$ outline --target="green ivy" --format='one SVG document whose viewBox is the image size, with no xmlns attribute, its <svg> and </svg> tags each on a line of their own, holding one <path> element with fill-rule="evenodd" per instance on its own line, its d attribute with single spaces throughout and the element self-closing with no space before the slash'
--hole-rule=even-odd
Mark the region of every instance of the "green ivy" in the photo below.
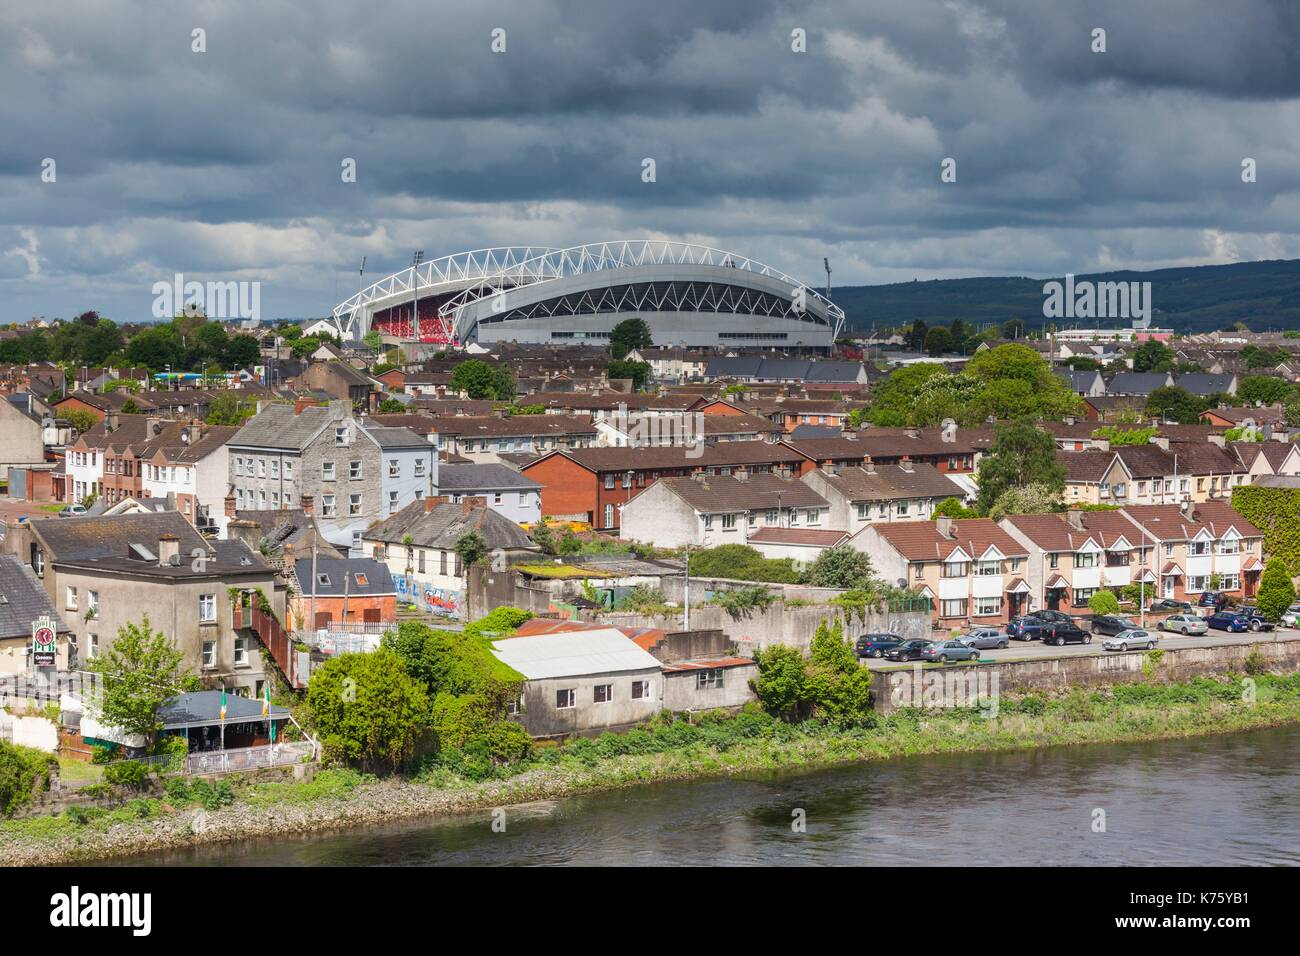
<svg viewBox="0 0 1300 956">
<path fill-rule="evenodd" d="M 1273 557 L 1282 559 L 1293 576 L 1300 570 L 1300 489 L 1262 487 L 1255 485 L 1244 485 L 1232 489 L 1232 507 L 1264 533 L 1264 551 Z"/>
</svg>

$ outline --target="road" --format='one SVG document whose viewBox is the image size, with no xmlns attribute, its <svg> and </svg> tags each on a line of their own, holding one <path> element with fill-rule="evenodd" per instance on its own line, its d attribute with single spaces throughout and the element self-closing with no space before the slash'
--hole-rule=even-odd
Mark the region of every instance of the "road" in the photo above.
<svg viewBox="0 0 1300 956">
<path fill-rule="evenodd" d="M 1282 640 L 1300 640 L 1300 630 L 1282 628 L 1275 631 L 1255 633 L 1250 632 L 1233 634 L 1212 630 L 1204 635 L 1194 636 L 1152 631 L 1159 635 L 1158 648 L 1173 649 L 1233 645 L 1245 645 Z M 1038 640 L 1025 642 L 1012 640 L 1007 649 L 989 649 L 981 651 L 981 661 L 1004 661 L 1027 660 L 1108 653 L 1101 645 L 1106 637 L 1095 635 L 1091 644 L 1071 644 L 1060 647 L 1044 645 Z M 874 670 L 911 666 L 880 659 L 866 659 L 865 663 Z"/>
<path fill-rule="evenodd" d="M 39 504 L 25 501 L 0 497 L 0 520 L 8 524 L 15 524 L 21 516 L 33 519 L 54 518 L 54 514 L 41 508 Z"/>
</svg>

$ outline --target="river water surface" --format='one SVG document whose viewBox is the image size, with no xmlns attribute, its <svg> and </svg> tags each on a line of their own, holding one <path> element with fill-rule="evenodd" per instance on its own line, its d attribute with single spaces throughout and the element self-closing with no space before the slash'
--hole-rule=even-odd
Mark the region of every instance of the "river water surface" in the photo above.
<svg viewBox="0 0 1300 956">
<path fill-rule="evenodd" d="M 494 832 L 490 812 L 369 829 L 168 852 L 118 862 L 202 865 L 986 865 L 1300 865 L 1300 726 L 1207 738 L 1134 744 L 1063 747 L 1009 754 L 946 755 L 867 763 L 836 769 L 646 786 L 506 809 L 504 832 Z"/>
</svg>

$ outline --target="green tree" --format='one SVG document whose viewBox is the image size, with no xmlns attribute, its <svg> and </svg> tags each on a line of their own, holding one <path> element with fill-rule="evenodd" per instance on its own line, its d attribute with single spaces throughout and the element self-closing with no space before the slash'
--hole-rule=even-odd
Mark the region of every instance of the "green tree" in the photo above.
<svg viewBox="0 0 1300 956">
<path fill-rule="evenodd" d="M 1273 376 L 1256 375 L 1241 378 L 1236 397 L 1244 403 L 1252 405 L 1258 402 L 1267 405 L 1278 403 L 1286 404 L 1297 398 L 1297 391 L 1294 385 L 1281 378 Z"/>
<path fill-rule="evenodd" d="M 400 401 L 394 398 L 386 398 L 381 401 L 377 408 L 378 413 L 383 414 L 400 414 L 407 411 L 407 406 Z"/>
<path fill-rule="evenodd" d="M 1172 350 L 1156 339 L 1149 339 L 1134 350 L 1132 357 L 1133 363 L 1133 372 L 1164 372 L 1169 371 L 1174 361 L 1175 356 Z"/>
<path fill-rule="evenodd" d="M 1036 484 L 1058 493 L 1065 487 L 1065 469 L 1057 462 L 1055 441 L 1051 434 L 1040 430 L 1029 424 L 1012 424 L 998 429 L 989 451 L 981 460 L 977 473 L 977 482 L 979 487 L 978 504 L 986 513 L 1003 493 L 1015 487 Z"/>
<path fill-rule="evenodd" d="M 954 341 L 951 332 L 943 326 L 935 326 L 928 329 L 925 338 L 924 347 L 926 352 L 933 358 L 953 351 Z"/>
<path fill-rule="evenodd" d="M 609 351 L 615 361 L 622 361 L 631 351 L 649 349 L 653 344 L 651 333 L 647 323 L 639 317 L 633 317 L 621 321 L 615 325 L 610 334 Z"/>
<path fill-rule="evenodd" d="M 65 420 L 79 433 L 84 433 L 97 424 L 100 419 L 92 412 L 85 409 L 71 408 L 59 413 L 59 417 Z"/>
<path fill-rule="evenodd" d="M 195 676 L 183 667 L 184 656 L 162 631 L 153 631 L 146 615 L 140 624 L 127 624 L 120 628 L 115 639 L 106 650 L 85 662 L 86 670 L 101 677 L 102 686 L 92 705 L 99 719 L 107 726 L 119 728 L 128 734 L 143 736 L 151 742 L 161 726 L 157 711 L 169 699 L 198 685 Z"/>
<path fill-rule="evenodd" d="M 842 589 L 871 589 L 876 583 L 874 569 L 869 555 L 847 544 L 839 544 L 822 552 L 809 568 L 806 577 L 807 583 L 813 586 Z"/>
<path fill-rule="evenodd" d="M 492 365 L 480 359 L 470 359 L 458 364 L 452 372 L 450 384 L 454 391 L 463 392 L 471 399 L 512 400 L 515 394 L 515 383 L 509 369 Z"/>
<path fill-rule="evenodd" d="M 631 379 L 633 390 L 639 391 L 644 389 L 650 378 L 651 368 L 648 363 L 625 360 L 610 362 L 606 367 L 607 376 L 611 379 Z"/>
<path fill-rule="evenodd" d="M 326 760 L 356 764 L 370 772 L 393 772 L 411 759 L 421 737 L 428 728 L 430 705 L 426 689 L 406 672 L 401 657 L 383 646 L 371 653 L 347 653 L 331 659 L 313 673 L 307 692 L 307 699 Z"/>
<path fill-rule="evenodd" d="M 487 554 L 487 547 L 481 535 L 475 531 L 463 533 L 456 541 L 454 547 L 455 552 L 459 555 L 466 569 Z"/>
<path fill-rule="evenodd" d="M 1107 589 L 1100 589 L 1088 601 L 1089 608 L 1097 615 L 1117 615 L 1120 611 L 1120 605 L 1118 599 L 1113 592 Z"/>
<path fill-rule="evenodd" d="M 259 342 L 255 337 L 242 333 L 230 337 L 222 356 L 221 364 L 228 369 L 241 369 L 258 364 L 261 355 Z"/>
<path fill-rule="evenodd" d="M 1296 590 L 1292 578 L 1285 561 L 1277 557 L 1271 557 L 1261 577 L 1257 598 L 1257 606 L 1261 614 L 1271 621 L 1276 621 L 1296 602 Z"/>
<path fill-rule="evenodd" d="M 979 517 L 979 512 L 975 509 L 966 507 L 959 498 L 954 496 L 942 500 L 935 507 L 931 518 L 945 517 L 959 519 Z"/>
<path fill-rule="evenodd" d="M 1148 416 L 1180 424 L 1197 424 L 1201 413 L 1211 406 L 1211 401 L 1196 396 L 1185 390 L 1176 386 L 1163 386 L 1153 390 L 1149 396 L 1145 409 Z"/>
<path fill-rule="evenodd" d="M 987 516 L 996 521 L 1008 515 L 1025 514 L 1040 514 L 1059 511 L 1061 503 L 1059 490 L 1037 483 L 1013 486 L 1002 492 L 988 508 Z"/>
<path fill-rule="evenodd" d="M 382 334 L 376 329 L 372 329 L 364 335 L 362 341 L 373 353 L 378 354 L 381 350 L 383 345 Z"/>
<path fill-rule="evenodd" d="M 229 392 L 222 392 L 211 402 L 206 420 L 207 425 L 240 425 L 254 414 L 254 409 Z"/>
<path fill-rule="evenodd" d="M 840 727 L 868 722 L 872 716 L 870 697 L 871 671 L 859 664 L 851 644 L 844 636 L 842 621 L 837 618 L 832 625 L 823 618 L 811 640 L 809 656 L 806 660 L 797 649 L 784 645 L 775 645 L 754 655 L 760 671 L 750 684 L 766 712 L 793 723 L 815 717 Z"/>
</svg>

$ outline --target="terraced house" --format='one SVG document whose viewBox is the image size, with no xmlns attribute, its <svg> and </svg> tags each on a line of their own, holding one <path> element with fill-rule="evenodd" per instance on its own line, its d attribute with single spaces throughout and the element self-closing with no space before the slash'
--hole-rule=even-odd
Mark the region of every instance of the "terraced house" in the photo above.
<svg viewBox="0 0 1300 956">
<path fill-rule="evenodd" d="M 882 578 L 894 584 L 911 587 L 931 600 L 936 626 L 998 625 L 1027 610 L 1031 594 L 1025 571 L 1030 549 L 989 518 L 953 519 L 942 517 L 931 521 L 894 522 L 870 525 L 852 539 L 853 546 L 869 554 Z"/>
<path fill-rule="evenodd" d="M 1169 505 L 1127 507 L 1121 513 L 1158 543 L 1158 577 L 1160 597 L 1196 601 L 1204 591 L 1221 591 L 1240 600 L 1248 600 L 1256 595 L 1263 566 L 1263 532 L 1223 501 L 1203 501 Z"/>
<path fill-rule="evenodd" d="M 1249 470 L 1238 456 L 1215 444 L 1207 442 L 1171 442 L 1160 438 L 1156 443 L 1085 452 L 1057 452 L 1057 460 L 1066 470 L 1065 505 L 1088 504 L 1141 505 L 1178 503 L 1187 500 L 1198 502 L 1229 498 L 1233 487 L 1249 482 Z"/>
<path fill-rule="evenodd" d="M 1090 599 L 1101 589 L 1119 590 L 1131 584 L 1144 585 L 1149 599 L 1157 597 L 1156 539 L 1119 511 L 1086 512 L 1072 511 L 1066 514 L 1010 515 L 999 522 L 1000 526 L 1030 551 L 1025 577 L 1032 593 L 1028 610 L 1049 609 L 1071 612 L 1086 611 Z"/>
<path fill-rule="evenodd" d="M 437 453 L 426 439 L 404 428 L 388 428 L 354 416 L 351 402 L 336 400 L 323 407 L 300 401 L 294 405 L 268 404 L 229 440 L 231 494 L 226 503 L 228 512 L 301 508 L 314 516 L 327 540 L 346 551 L 361 548 L 361 534 L 370 524 L 384 519 L 434 491 L 437 482 Z"/>
<path fill-rule="evenodd" d="M 931 465 L 906 461 L 899 464 L 878 466 L 869 459 L 863 466 L 838 469 L 818 468 L 807 473 L 801 480 L 825 499 L 829 506 L 829 526 L 855 534 L 868 524 L 885 521 L 908 521 L 931 518 L 936 504 L 950 497 L 963 498 L 966 491 Z"/>
</svg>

